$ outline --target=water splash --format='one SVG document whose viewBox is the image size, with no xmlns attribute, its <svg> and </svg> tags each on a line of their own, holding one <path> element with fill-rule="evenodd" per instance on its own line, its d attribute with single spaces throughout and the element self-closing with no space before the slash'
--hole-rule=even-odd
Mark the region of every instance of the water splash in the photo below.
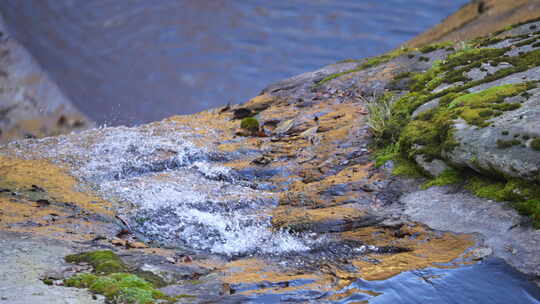
<svg viewBox="0 0 540 304">
<path fill-rule="evenodd" d="M 150 238 L 169 244 L 180 245 L 199 250 L 228 255 L 237 255 L 259 253 L 275 254 L 284 252 L 309 250 L 308 241 L 285 232 L 272 232 L 268 211 L 277 203 L 273 194 L 264 192 L 222 180 L 207 179 L 208 172 L 224 174 L 228 169 L 214 165 L 208 171 L 198 172 L 194 166 L 168 172 L 155 174 L 150 177 L 128 179 L 119 181 L 112 181 L 102 184 L 103 191 L 137 204 L 132 214 L 134 228 Z M 209 164 L 204 167 L 198 166 L 196 168 L 208 168 Z"/>
<path fill-rule="evenodd" d="M 213 151 L 211 145 L 203 147 L 194 145 L 191 140 L 196 132 L 184 130 L 177 124 L 170 122 L 156 126 L 132 128 L 122 127 L 101 129 L 83 133 L 76 137 L 60 137 L 53 139 L 38 140 L 31 148 L 58 161 L 72 164 L 73 174 L 90 184 L 104 197 L 117 203 L 119 213 L 129 217 L 134 230 L 149 238 L 169 245 L 186 247 L 207 252 L 229 255 L 260 254 L 276 254 L 309 250 L 318 241 L 283 231 L 273 231 L 270 221 L 270 210 L 277 205 L 277 196 L 273 193 L 256 189 L 257 185 L 238 177 L 235 171 L 221 164 L 233 156 Z"/>
</svg>

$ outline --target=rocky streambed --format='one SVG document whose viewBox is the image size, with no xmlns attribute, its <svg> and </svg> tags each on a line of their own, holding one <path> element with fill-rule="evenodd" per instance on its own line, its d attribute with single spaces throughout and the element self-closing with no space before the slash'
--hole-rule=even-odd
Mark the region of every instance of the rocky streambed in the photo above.
<svg viewBox="0 0 540 304">
<path fill-rule="evenodd" d="M 0 296 L 9 303 L 163 302 L 194 303 L 262 303 L 285 302 L 316 303 L 539 303 L 540 293 L 535 281 L 539 273 L 537 191 L 540 157 L 536 143 L 540 134 L 539 22 L 531 21 L 474 41 L 452 44 L 439 44 L 417 49 L 402 49 L 374 58 L 338 63 L 270 85 L 260 95 L 243 104 L 214 109 L 187 116 L 175 116 L 162 121 L 136 127 L 101 128 L 63 136 L 17 141 L 0 147 L 0 223 L 3 257 Z M 377 134 L 376 111 L 382 109 L 385 123 Z"/>
</svg>

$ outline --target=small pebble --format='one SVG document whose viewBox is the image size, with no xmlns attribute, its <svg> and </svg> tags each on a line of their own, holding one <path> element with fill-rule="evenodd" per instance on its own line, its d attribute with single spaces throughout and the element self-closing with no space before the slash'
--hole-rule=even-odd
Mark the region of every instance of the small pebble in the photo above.
<svg viewBox="0 0 540 304">
<path fill-rule="evenodd" d="M 128 242 L 128 247 L 133 248 L 139 248 L 139 249 L 143 248 L 147 248 L 149 247 L 145 244 L 141 242 Z"/>
</svg>

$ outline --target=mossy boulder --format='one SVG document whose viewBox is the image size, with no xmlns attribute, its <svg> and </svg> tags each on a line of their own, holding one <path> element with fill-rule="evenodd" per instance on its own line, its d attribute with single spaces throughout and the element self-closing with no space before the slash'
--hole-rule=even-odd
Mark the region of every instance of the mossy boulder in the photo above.
<svg viewBox="0 0 540 304">
<path fill-rule="evenodd" d="M 404 75 L 412 80 L 408 92 L 393 92 L 400 97 L 392 105 L 391 116 L 386 125 L 386 130 L 375 141 L 383 152 L 390 147 L 400 147 L 392 155 L 393 160 L 406 159 L 413 161 L 422 167 L 424 172 L 430 172 L 432 162 L 444 162 L 448 167 L 431 176 L 436 177 L 424 186 L 444 185 L 451 183 L 464 183 L 476 195 L 492 199 L 509 201 L 524 214 L 530 216 L 539 227 L 540 217 L 534 202 L 540 199 L 540 194 L 529 191 L 540 183 L 540 77 L 540 52 L 539 47 L 540 33 L 535 31 L 538 20 L 530 24 L 517 25 L 499 33 L 497 38 L 492 37 L 461 43 L 458 48 L 442 59 L 433 61 L 432 66 L 424 72 L 412 73 L 406 70 L 397 76 Z M 482 183 L 477 182 L 476 177 L 484 178 Z M 432 51 L 427 46 L 424 51 Z M 514 186 L 519 180 L 520 186 Z"/>
<path fill-rule="evenodd" d="M 113 252 L 109 250 L 101 250 L 65 256 L 65 260 L 70 263 L 88 263 L 94 267 L 93 273 L 81 273 L 64 280 L 64 283 L 66 287 L 88 288 L 92 293 L 104 295 L 110 303 L 120 303 L 147 304 L 154 303 L 159 300 L 166 301 L 163 303 L 172 303 L 173 299 L 166 296 L 156 288 L 164 286 L 163 280 L 156 280 L 155 276 L 151 275 L 147 272 L 136 269 L 131 269 Z"/>
</svg>

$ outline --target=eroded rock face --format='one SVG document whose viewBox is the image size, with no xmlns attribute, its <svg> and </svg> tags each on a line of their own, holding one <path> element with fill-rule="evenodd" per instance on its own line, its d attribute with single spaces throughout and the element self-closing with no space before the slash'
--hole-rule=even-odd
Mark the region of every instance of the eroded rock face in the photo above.
<svg viewBox="0 0 540 304">
<path fill-rule="evenodd" d="M 15 139 L 40 137 L 58 135 L 92 127 L 93 123 L 87 119 L 85 115 L 79 112 L 44 72 L 25 49 L 9 35 L 3 21 L 0 16 L 0 130 L 0 143 L 5 143 Z"/>
</svg>

